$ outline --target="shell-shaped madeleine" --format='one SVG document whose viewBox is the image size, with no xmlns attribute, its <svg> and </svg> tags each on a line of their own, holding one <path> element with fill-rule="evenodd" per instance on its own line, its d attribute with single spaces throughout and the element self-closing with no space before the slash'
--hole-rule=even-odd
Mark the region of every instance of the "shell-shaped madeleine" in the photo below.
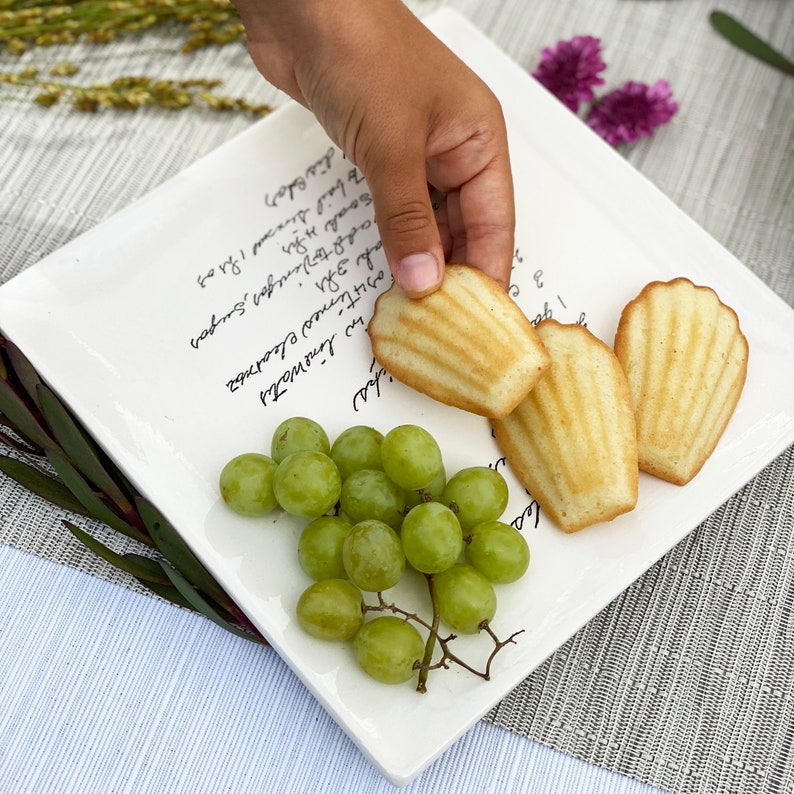
<svg viewBox="0 0 794 794">
<path fill-rule="evenodd" d="M 478 269 L 462 264 L 447 265 L 443 284 L 438 290 L 422 298 L 411 300 L 396 283 L 379 296 L 368 329 L 374 356 L 390 375 L 413 388 L 441 402 L 487 417 L 502 417 L 508 414 L 539 380 L 550 364 L 549 356 L 532 325 L 518 306 L 495 281 Z"/>
<path fill-rule="evenodd" d="M 536 328 L 552 359 L 551 369 L 509 416 L 492 422 L 497 443 L 515 474 L 548 516 L 565 532 L 574 532 L 592 524 L 609 520 L 635 508 L 638 496 L 638 467 L 634 417 L 626 378 L 612 350 L 583 326 L 561 324 L 554 320 L 544 320 Z"/>
<path fill-rule="evenodd" d="M 615 339 L 615 352 L 627 375 L 636 417 L 640 469 L 673 483 L 683 485 L 694 477 L 714 450 L 737 404 L 745 382 L 748 358 L 748 343 L 741 331 L 736 313 L 722 302 L 712 288 L 696 285 L 683 277 L 671 281 L 650 283 L 623 309 Z"/>
</svg>

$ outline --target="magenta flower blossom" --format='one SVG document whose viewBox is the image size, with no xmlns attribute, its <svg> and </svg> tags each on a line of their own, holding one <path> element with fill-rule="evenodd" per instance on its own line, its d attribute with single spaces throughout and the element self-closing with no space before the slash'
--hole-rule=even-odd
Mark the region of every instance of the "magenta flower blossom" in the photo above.
<svg viewBox="0 0 794 794">
<path fill-rule="evenodd" d="M 672 94 L 669 82 L 661 79 L 651 86 L 641 82 L 629 81 L 598 99 L 590 109 L 586 117 L 586 123 L 611 145 L 634 142 L 641 137 L 650 137 L 656 127 L 668 122 L 678 109 L 678 104 L 672 100 Z"/>
<path fill-rule="evenodd" d="M 539 65 L 532 75 L 571 110 L 577 112 L 581 101 L 589 102 L 594 99 L 593 88 L 605 83 L 599 74 L 607 67 L 600 55 L 601 40 L 592 36 L 576 36 L 568 41 L 560 41 L 553 47 L 543 48 Z"/>
</svg>

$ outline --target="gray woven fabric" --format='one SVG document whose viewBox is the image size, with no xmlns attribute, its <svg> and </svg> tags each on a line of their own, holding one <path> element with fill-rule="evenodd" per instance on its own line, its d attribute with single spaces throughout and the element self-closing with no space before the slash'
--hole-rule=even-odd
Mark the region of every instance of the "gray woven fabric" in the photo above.
<svg viewBox="0 0 794 794">
<path fill-rule="evenodd" d="M 489 721 L 589 761 L 676 792 L 781 792 L 794 790 L 794 670 L 791 663 L 794 634 L 794 493 L 791 448 L 747 485 L 552 656 L 486 717 Z M 534 69 L 541 47 L 580 33 L 602 37 L 610 87 L 629 79 L 668 79 L 682 108 L 671 124 L 626 152 L 628 159 L 786 300 L 794 305 L 794 81 L 736 51 L 713 33 L 706 20 L 713 4 L 700 0 L 603 0 L 597 4 L 564 0 L 509 0 L 491 4 L 460 0 L 450 2 L 527 69 Z M 45 111 L 25 103 L 0 102 L 0 279 L 7 279 L 119 209 L 248 126 L 250 119 L 199 112 L 78 115 L 60 107 Z M 257 76 L 241 46 L 183 56 L 162 53 L 164 42 L 153 37 L 142 44 L 114 43 L 110 61 L 89 48 L 78 52 L 84 81 L 132 73 L 225 78 L 224 93 L 260 101 L 280 100 Z M 137 585 L 87 552 L 60 524 L 61 515 L 4 478 L 0 478 L 0 541 L 137 589 Z M 783 51 L 794 55 L 794 3 L 781 0 L 724 0 L 719 7 L 734 13 Z M 109 538 L 98 524 L 80 522 L 121 551 L 128 543 Z M 444 3 L 412 2 L 410 7 L 425 13 Z M 75 58 L 74 50 L 62 50 L 50 59 Z M 2 55 L 0 70 L 20 64 Z M 42 58 L 30 53 L 20 63 L 26 65 Z"/>
</svg>

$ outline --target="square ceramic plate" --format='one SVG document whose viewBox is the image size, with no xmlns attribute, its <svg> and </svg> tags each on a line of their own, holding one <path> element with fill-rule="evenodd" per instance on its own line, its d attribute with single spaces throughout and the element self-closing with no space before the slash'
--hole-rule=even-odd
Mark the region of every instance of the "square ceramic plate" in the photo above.
<svg viewBox="0 0 794 794">
<path fill-rule="evenodd" d="M 621 308 L 649 281 L 683 275 L 714 288 L 737 312 L 752 351 L 744 396 L 718 447 L 696 479 L 682 489 L 643 475 L 634 512 L 568 537 L 551 525 L 505 468 L 512 495 L 505 518 L 522 527 L 532 550 L 531 569 L 520 583 L 500 588 L 495 630 L 501 636 L 523 628 L 517 642 L 498 654 L 488 683 L 459 668 L 431 673 L 428 693 L 377 684 L 356 669 L 348 645 L 322 644 L 305 636 L 293 620 L 294 603 L 308 581 L 297 564 L 295 549 L 301 523 L 283 516 L 254 521 L 233 517 L 218 500 L 217 475 L 228 458 L 251 449 L 268 450 L 271 431 L 288 415 L 309 415 L 322 422 L 332 437 L 351 424 L 368 424 L 385 431 L 402 422 L 420 423 L 439 439 L 449 473 L 469 465 L 498 465 L 500 456 L 485 420 L 435 403 L 389 379 L 374 365 L 365 330 L 375 297 L 388 283 L 366 186 L 305 110 L 289 104 L 121 212 L 26 271 L 0 290 L 1 329 L 20 346 L 142 492 L 159 506 L 286 661 L 375 765 L 396 785 L 410 781 L 547 657 L 794 439 L 794 386 L 788 368 L 794 343 L 794 312 L 459 15 L 442 11 L 427 23 L 488 82 L 503 102 L 511 138 L 519 218 L 513 291 L 530 318 L 550 314 L 562 321 L 581 321 L 610 345 Z M 459 656 L 481 667 L 491 649 L 486 637 L 456 640 Z M 417 583 L 407 583 L 397 597 L 424 610 Z"/>
</svg>

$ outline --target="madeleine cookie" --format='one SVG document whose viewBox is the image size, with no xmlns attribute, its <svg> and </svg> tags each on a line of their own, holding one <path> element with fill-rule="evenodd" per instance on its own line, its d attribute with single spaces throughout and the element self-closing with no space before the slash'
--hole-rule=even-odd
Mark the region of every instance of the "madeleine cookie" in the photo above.
<svg viewBox="0 0 794 794">
<path fill-rule="evenodd" d="M 640 469 L 675 484 L 684 485 L 696 475 L 715 448 L 738 402 L 747 375 L 748 343 L 741 331 L 736 313 L 722 302 L 712 288 L 696 285 L 683 277 L 671 281 L 650 283 L 623 309 L 616 335 L 614 349 L 628 378 L 636 417 Z"/>
<path fill-rule="evenodd" d="M 550 359 L 534 328 L 518 306 L 495 281 L 478 269 L 464 264 L 447 265 L 443 284 L 438 290 L 422 298 L 410 299 L 396 283 L 378 297 L 373 315 L 367 328 L 375 358 L 391 376 L 440 402 L 491 418 L 505 417 L 535 385 L 550 365 Z"/>
<path fill-rule="evenodd" d="M 492 422 L 497 443 L 515 474 L 548 516 L 565 532 L 574 532 L 593 524 L 610 520 L 633 509 L 638 499 L 638 474 L 635 423 L 626 377 L 613 351 L 583 326 L 562 324 L 554 320 L 546 320 L 537 325 L 537 331 L 552 359 L 551 369 L 508 417 Z"/>
</svg>

